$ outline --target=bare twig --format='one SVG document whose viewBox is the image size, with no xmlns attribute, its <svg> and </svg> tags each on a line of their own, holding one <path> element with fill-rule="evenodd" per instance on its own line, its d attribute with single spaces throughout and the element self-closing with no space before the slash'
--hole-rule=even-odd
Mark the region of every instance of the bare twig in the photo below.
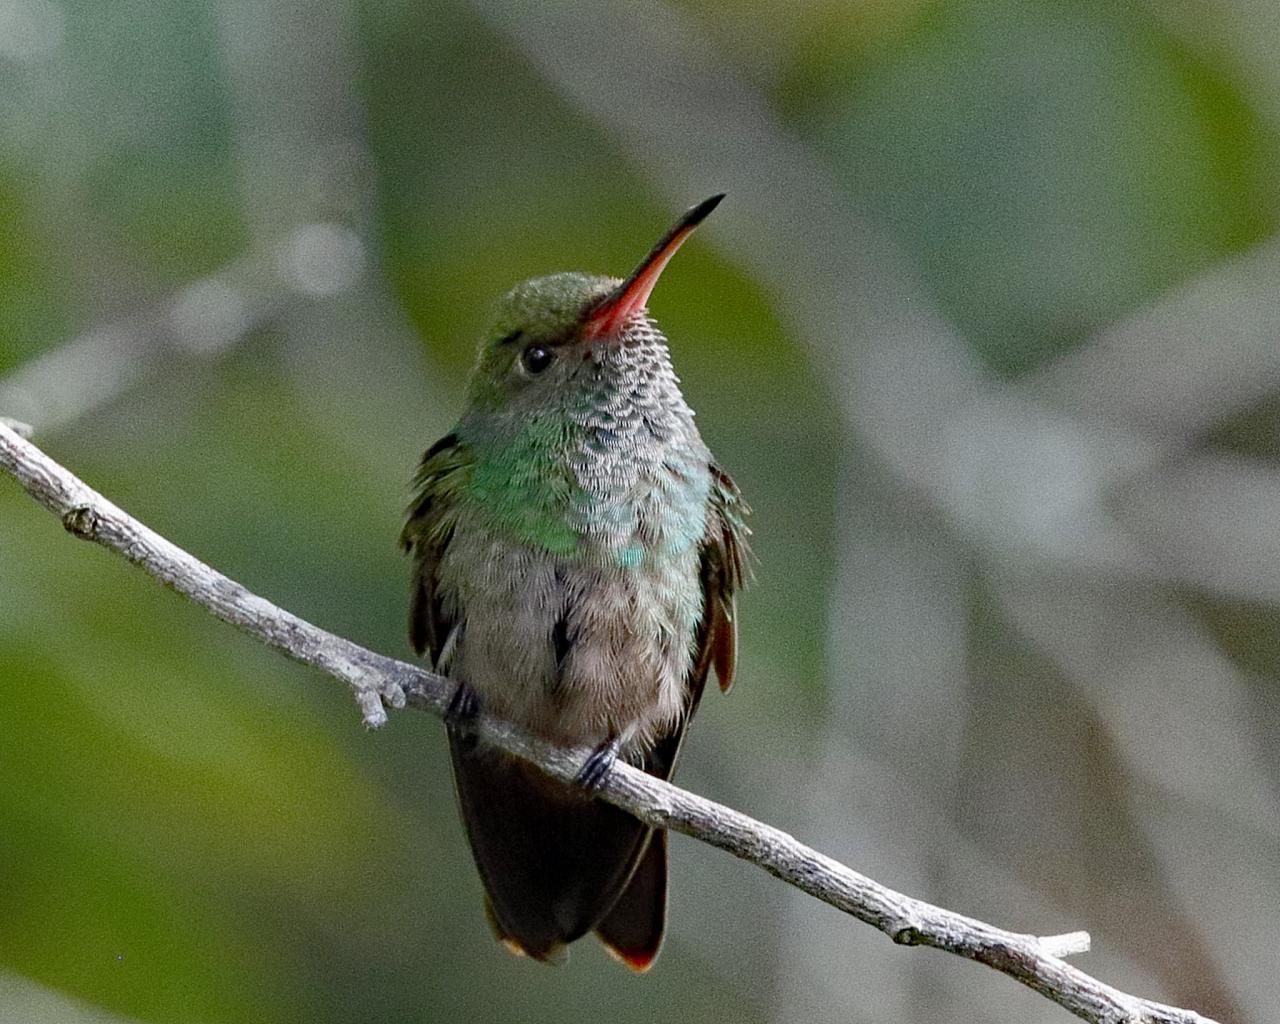
<svg viewBox="0 0 1280 1024">
<path fill-rule="evenodd" d="M 931 946 L 983 963 L 1020 981 L 1085 1020 L 1105 1024 L 1214 1024 L 1195 1012 L 1162 1005 L 1120 992 L 1064 962 L 1060 957 L 1089 948 L 1085 932 L 1046 937 L 1010 932 L 898 893 L 809 848 L 785 832 L 655 778 L 634 767 L 619 762 L 606 781 L 599 795 L 650 825 L 678 831 L 752 862 L 805 892 L 881 930 L 899 944 Z M 283 653 L 349 683 L 368 726 L 385 724 L 384 704 L 398 708 L 407 704 L 442 715 L 454 687 L 448 679 L 368 650 L 313 625 L 251 593 L 129 516 L 4 424 L 0 422 L 0 463 L 39 503 L 60 517 L 68 531 L 115 551 L 213 613 Z M 484 715 L 477 726 L 485 739 L 562 780 L 573 780 L 591 751 L 553 747 L 502 721 Z"/>
</svg>

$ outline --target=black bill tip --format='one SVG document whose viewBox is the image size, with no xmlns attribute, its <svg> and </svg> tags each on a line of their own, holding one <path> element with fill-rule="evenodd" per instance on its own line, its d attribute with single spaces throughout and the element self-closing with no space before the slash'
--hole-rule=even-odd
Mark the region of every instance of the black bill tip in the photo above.
<svg viewBox="0 0 1280 1024">
<path fill-rule="evenodd" d="M 726 193 L 717 193 L 697 204 L 688 211 L 676 227 L 694 227 L 703 221 L 720 203 L 725 197 Z"/>
</svg>

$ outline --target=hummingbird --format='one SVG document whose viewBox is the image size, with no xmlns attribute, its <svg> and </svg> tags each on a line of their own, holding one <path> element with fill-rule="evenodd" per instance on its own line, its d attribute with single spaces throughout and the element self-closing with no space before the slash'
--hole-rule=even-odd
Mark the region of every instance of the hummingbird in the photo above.
<svg viewBox="0 0 1280 1024">
<path fill-rule="evenodd" d="M 748 511 L 730 477 L 714 462 L 680 390 L 665 336 L 647 313 L 648 298 L 670 258 L 724 196 L 716 195 L 685 212 L 626 280 L 572 271 L 525 281 L 500 299 L 467 386 L 464 410 L 454 429 L 424 453 L 400 543 L 412 557 L 411 644 L 457 685 L 445 715 L 458 805 L 485 894 L 487 917 L 498 939 L 512 952 L 546 962 L 563 962 L 569 943 L 592 931 L 615 957 L 638 973 L 650 968 L 663 942 L 667 903 L 667 835 L 594 796 L 618 758 L 668 780 L 711 670 L 725 692 L 733 682 L 737 642 L 735 598 L 745 579 Z M 573 785 L 554 780 L 528 763 L 478 742 L 471 727 L 482 708 L 556 744 L 591 747 L 593 751 Z"/>
</svg>

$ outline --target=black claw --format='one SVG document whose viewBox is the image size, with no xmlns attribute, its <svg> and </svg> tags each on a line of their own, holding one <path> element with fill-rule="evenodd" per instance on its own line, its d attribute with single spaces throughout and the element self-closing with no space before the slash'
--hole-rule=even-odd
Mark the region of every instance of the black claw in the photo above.
<svg viewBox="0 0 1280 1024">
<path fill-rule="evenodd" d="M 459 682 L 444 713 L 444 720 L 446 727 L 452 735 L 464 742 L 464 746 L 468 749 L 475 746 L 476 738 L 473 727 L 481 709 L 481 701 L 479 696 L 468 684 Z"/>
<path fill-rule="evenodd" d="M 588 758 L 577 776 L 577 783 L 593 793 L 602 787 L 619 755 L 621 744 L 617 738 L 611 738 L 596 748 Z"/>
</svg>

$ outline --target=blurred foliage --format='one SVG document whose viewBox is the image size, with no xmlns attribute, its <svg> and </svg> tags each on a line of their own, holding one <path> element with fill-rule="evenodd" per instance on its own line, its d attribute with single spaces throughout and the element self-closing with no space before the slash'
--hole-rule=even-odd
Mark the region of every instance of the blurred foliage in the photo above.
<svg viewBox="0 0 1280 1024">
<path fill-rule="evenodd" d="M 47 263 L 41 256 L 38 232 L 31 223 L 26 203 L 27 187 L 0 164 L 0 332 L 6 341 L 0 351 L 0 370 L 8 369 L 57 339 L 66 326 L 59 314 L 56 292 Z"/>
<path fill-rule="evenodd" d="M 629 978 L 585 942 L 564 971 L 533 970 L 493 946 L 458 825 L 439 728 L 424 716 L 398 715 L 384 734 L 365 736 L 340 688 L 261 650 L 104 553 L 74 543 L 13 486 L 0 483 L 0 963 L 11 971 L 121 1015 L 146 1021 L 653 1020 L 864 1019 L 849 1005 L 791 1014 L 772 1004 L 783 982 L 759 966 L 783 958 L 778 885 L 676 841 L 670 948 L 652 977 Z M 311 320 L 347 332 L 313 348 L 276 323 L 214 360 L 165 367 L 157 380 L 41 441 L 57 457 L 160 532 L 289 609 L 384 652 L 404 656 L 405 568 L 393 545 L 417 453 L 449 428 L 488 304 L 516 280 L 567 268 L 626 274 L 674 212 L 614 144 L 545 81 L 531 62 L 466 4 L 363 1 L 317 5 L 349 17 L 351 59 L 374 186 L 375 283 L 395 304 L 379 323 L 338 301 Z M 1136 4 L 948 0 L 796 5 L 677 3 L 907 249 L 934 299 L 992 371 L 1016 377 L 1083 343 L 1093 331 L 1276 229 L 1280 143 L 1229 67 L 1215 65 Z M 253 243 L 250 106 L 226 66 L 226 19 L 212 1 L 0 0 L 0 14 L 55 26 L 58 45 L 24 54 L 0 44 L 0 376 L 79 333 L 136 311 L 244 253 Z M 791 827 L 827 721 L 826 604 L 840 531 L 836 484 L 848 447 L 811 353 L 777 316 L 771 296 L 722 253 L 695 239 L 654 300 L 704 434 L 754 505 L 759 583 L 745 601 L 742 681 L 729 702 L 708 700 L 684 770 L 685 782 Z M 1197 611 L 1234 656 L 1268 679 L 1276 678 L 1274 611 L 1204 600 Z M 991 651 L 1004 626 L 975 598 L 976 663 L 1027 687 L 1050 673 L 1032 657 Z M 1241 421 L 1228 443 L 1273 458 L 1274 417 Z M 397 370 L 383 382 L 359 376 L 383 364 Z M 1131 956 L 1141 938 L 1114 924 Z M 1029 852 L 1018 865 L 1025 881 L 1038 864 Z"/>
<path fill-rule="evenodd" d="M 1222 72 L 1197 59 L 1178 41 L 1159 33 L 1138 6 L 1096 2 L 1050 5 L 1005 1 L 929 5 L 894 45 L 874 56 L 820 66 L 802 65 L 785 97 L 790 108 L 843 172 L 848 186 L 906 241 L 939 302 L 995 370 L 1013 374 L 1044 363 L 1149 297 L 1272 232 L 1274 207 L 1265 201 L 1276 175 L 1276 139 Z"/>
</svg>

